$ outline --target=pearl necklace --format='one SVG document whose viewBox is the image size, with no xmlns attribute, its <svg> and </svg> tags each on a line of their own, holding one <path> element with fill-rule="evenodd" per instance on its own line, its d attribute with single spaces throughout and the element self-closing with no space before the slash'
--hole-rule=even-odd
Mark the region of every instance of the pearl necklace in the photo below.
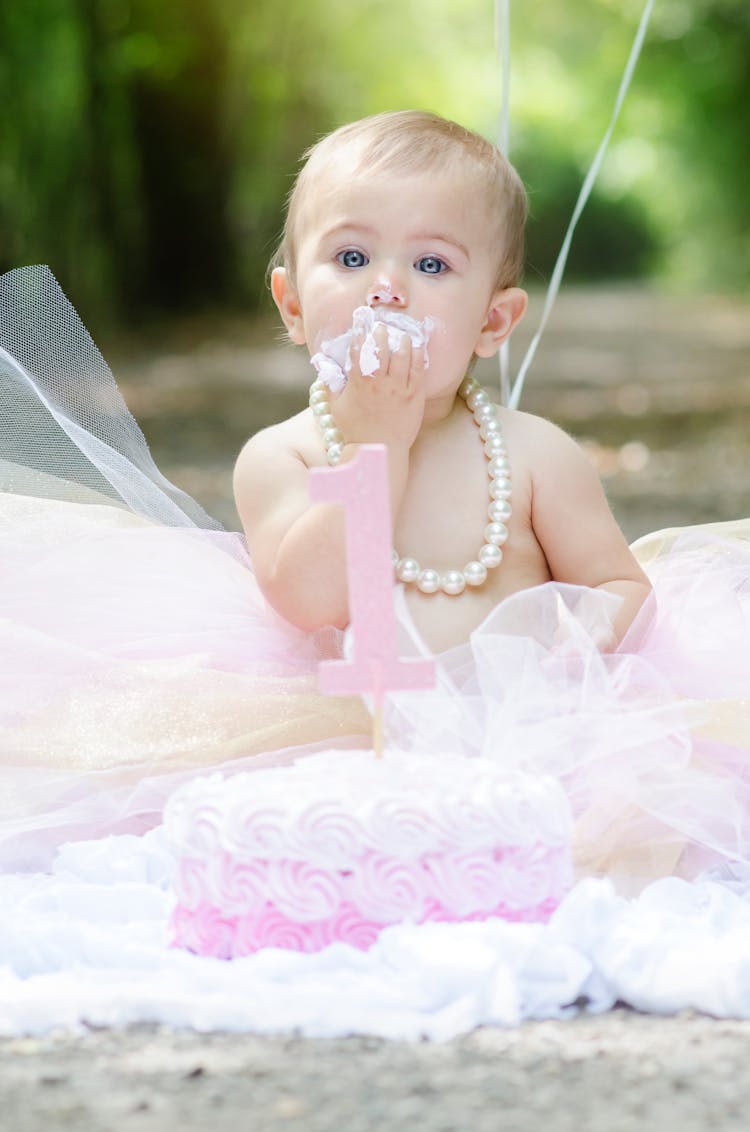
<svg viewBox="0 0 750 1132">
<path fill-rule="evenodd" d="M 462 570 L 452 569 L 441 572 L 431 568 L 424 568 L 412 557 L 401 557 L 394 549 L 393 559 L 396 576 L 404 584 L 415 584 L 423 594 L 443 593 L 452 596 L 462 594 L 467 586 L 477 587 L 486 582 L 488 571 L 499 566 L 503 558 L 503 547 L 508 537 L 507 524 L 512 512 L 510 466 L 498 416 L 498 409 L 490 400 L 490 396 L 473 377 L 466 376 L 458 391 L 472 413 L 488 460 L 487 469 L 489 484 L 488 523 L 484 531 L 484 541 L 477 554 Z M 317 379 L 311 386 L 309 404 L 322 436 L 329 465 L 336 466 L 342 458 L 345 442 L 331 412 L 328 387 Z"/>
</svg>

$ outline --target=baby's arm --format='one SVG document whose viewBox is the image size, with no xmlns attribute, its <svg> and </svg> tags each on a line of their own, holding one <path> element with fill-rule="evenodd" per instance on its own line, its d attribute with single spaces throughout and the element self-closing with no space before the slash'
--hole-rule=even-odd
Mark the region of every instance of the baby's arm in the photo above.
<svg viewBox="0 0 750 1132">
<path fill-rule="evenodd" d="M 637 562 L 611 512 L 599 478 L 593 466 L 577 444 L 561 430 L 541 419 L 527 417 L 529 452 L 532 481 L 532 524 L 535 535 L 543 550 L 553 579 L 565 583 L 573 583 L 606 590 L 621 597 L 623 602 L 614 622 L 612 639 L 599 643 L 605 648 L 615 648 L 628 629 L 651 589 L 648 579 Z"/>
<path fill-rule="evenodd" d="M 323 447 L 308 413 L 258 434 L 246 444 L 238 459 L 234 477 L 235 499 L 260 587 L 271 605 L 284 617 L 302 629 L 311 630 L 327 625 L 346 626 L 349 620 L 343 508 L 330 504 L 310 504 L 309 469 L 315 461 L 310 458 L 318 449 L 322 464 Z M 385 327 L 375 330 L 381 366 L 375 377 L 363 376 L 354 362 L 345 391 L 332 402 L 336 422 L 346 440 L 343 461 L 353 459 L 361 443 L 385 443 L 389 451 L 389 468 L 392 515 L 397 515 L 406 485 L 410 449 L 421 423 L 424 407 L 424 352 L 412 349 L 408 337 L 396 351 L 388 351 Z"/>
<path fill-rule="evenodd" d="M 245 446 L 236 463 L 234 475 L 235 499 L 260 587 L 271 605 L 289 621 L 301 628 L 311 630 L 325 624 L 346 625 L 347 598 L 343 562 L 344 531 L 342 509 L 331 505 L 310 505 L 309 470 L 300 453 L 294 448 L 293 421 L 256 434 Z"/>
</svg>

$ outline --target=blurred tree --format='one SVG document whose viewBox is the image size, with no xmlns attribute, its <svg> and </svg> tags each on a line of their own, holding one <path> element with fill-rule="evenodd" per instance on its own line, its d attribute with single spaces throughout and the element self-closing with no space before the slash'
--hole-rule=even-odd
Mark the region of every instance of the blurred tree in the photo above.
<svg viewBox="0 0 750 1132">
<path fill-rule="evenodd" d="M 659 0 L 653 11 L 651 26 L 599 183 L 599 194 L 614 204 L 618 199 L 636 204 L 663 252 L 659 272 L 674 283 L 690 287 L 746 287 L 750 282 L 750 66 L 750 4 L 745 0 Z M 545 33 L 520 5 L 514 9 L 514 95 L 512 111 L 517 127 L 519 162 L 534 146 L 535 177 L 548 157 L 562 156 L 577 165 L 582 177 L 604 130 L 643 0 L 545 0 Z M 586 233 L 586 213 L 577 240 Z"/>
<path fill-rule="evenodd" d="M 408 0 L 397 6 L 374 0 L 213 0 L 0 0 L 0 268 L 39 259 L 49 261 L 83 306 L 133 314 L 154 306 L 183 310 L 217 302 L 258 303 L 264 270 L 280 228 L 283 202 L 302 151 L 323 132 L 356 116 L 409 105 L 434 109 L 492 136 L 498 123 L 499 77 L 492 36 L 493 0 Z M 578 230 L 571 260 L 572 274 L 631 275 L 650 270 L 662 253 L 661 271 L 690 285 L 747 285 L 750 280 L 750 230 L 747 202 L 750 172 L 750 6 L 746 0 L 661 0 L 597 191 Z M 513 3 L 512 155 L 529 184 L 532 198 L 531 263 L 542 274 L 549 269 L 580 182 L 606 124 L 641 7 L 641 0 L 546 0 L 542 6 Z"/>
<path fill-rule="evenodd" d="M 595 188 L 576 229 L 566 268 L 566 277 L 571 280 L 635 279 L 648 276 L 657 262 L 660 250 L 659 236 L 642 202 L 632 193 L 610 195 L 604 190 Z M 524 132 L 514 153 L 514 161 L 526 185 L 530 206 L 526 245 L 526 283 L 530 286 L 551 274 L 558 251 L 575 206 L 582 182 L 581 168 L 564 151 L 560 151 L 549 139 L 540 143 L 535 131 Z"/>
<path fill-rule="evenodd" d="M 717 289 L 750 284 L 750 6 L 746 0 L 670 0 L 658 14 L 653 45 L 643 64 L 643 86 L 652 96 L 652 117 L 658 112 L 656 100 L 670 126 L 661 143 L 663 166 L 652 179 L 652 215 L 665 230 L 673 274 L 691 284 L 709 284 Z"/>
<path fill-rule="evenodd" d="M 181 4 L 154 3 L 150 0 L 131 0 L 127 33 L 120 44 L 120 52 L 130 65 L 126 83 L 132 122 L 133 145 L 138 162 L 142 199 L 143 250 L 139 291 L 148 303 L 180 308 L 224 301 L 233 289 L 234 259 L 227 206 L 234 162 L 225 122 L 224 94 L 226 81 L 227 43 L 216 8 L 202 0 L 181 0 Z M 103 0 L 78 0 L 94 6 Z"/>
<path fill-rule="evenodd" d="M 233 284 L 233 256 L 227 209 L 232 160 L 224 119 L 226 41 L 215 10 L 199 0 L 152 4 L 147 0 L 30 0 L 29 4 L 11 1 L 0 5 L 0 98 L 6 109 L 0 131 L 0 261 L 5 267 L 32 259 L 49 260 L 68 286 L 97 305 L 131 312 L 155 305 L 183 308 L 225 299 Z"/>
</svg>

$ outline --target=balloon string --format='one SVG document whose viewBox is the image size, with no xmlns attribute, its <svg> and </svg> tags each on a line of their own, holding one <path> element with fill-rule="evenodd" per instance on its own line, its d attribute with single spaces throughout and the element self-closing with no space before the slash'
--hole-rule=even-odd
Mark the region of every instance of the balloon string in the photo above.
<svg viewBox="0 0 750 1132">
<path fill-rule="evenodd" d="M 510 144 L 510 77 L 511 73 L 510 58 L 510 7 L 509 0 L 495 0 L 495 45 L 500 65 L 501 83 L 501 105 L 498 132 L 498 144 L 501 151 L 508 156 Z M 507 339 L 500 347 L 499 356 L 501 403 L 506 405 L 509 401 L 511 390 L 510 365 L 510 344 Z"/>
<path fill-rule="evenodd" d="M 509 397 L 503 394 L 502 402 L 517 410 L 528 370 L 531 365 L 562 282 L 562 276 L 567 263 L 571 244 L 580 216 L 583 212 L 603 162 L 605 153 L 622 108 L 646 35 L 655 0 L 647 0 L 622 78 L 610 121 L 582 186 L 556 261 L 551 276 L 538 328 L 520 364 L 517 377 Z M 502 59 L 503 70 L 509 70 L 508 54 L 503 50 Z M 503 113 L 507 104 L 503 103 Z"/>
</svg>

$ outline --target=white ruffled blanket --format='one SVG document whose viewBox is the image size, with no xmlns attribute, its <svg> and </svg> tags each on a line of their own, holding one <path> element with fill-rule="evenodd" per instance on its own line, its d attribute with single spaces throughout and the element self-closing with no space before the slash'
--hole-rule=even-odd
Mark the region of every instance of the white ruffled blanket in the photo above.
<svg viewBox="0 0 750 1132">
<path fill-rule="evenodd" d="M 119 1026 L 137 1022 L 158 1022 L 195 1029 L 270 1033 L 294 1029 L 312 1038 L 364 1033 L 395 1039 L 446 1040 L 480 1025 L 515 1026 L 524 1020 L 566 1016 L 577 1004 L 603 1012 L 620 1000 L 642 1010 L 665 1014 L 691 1008 L 721 1017 L 750 1017 L 750 872 L 736 868 L 689 883 L 673 877 L 654 882 L 634 901 L 616 895 L 609 881 L 588 879 L 577 884 L 547 926 L 501 922 L 399 926 L 387 929 L 368 953 L 339 943 L 313 955 L 271 950 L 228 962 L 194 956 L 168 945 L 171 861 L 161 827 L 140 838 L 127 835 L 64 845 L 50 874 L 0 875 L 0 1035 L 39 1034 L 56 1027 Z"/>
</svg>

